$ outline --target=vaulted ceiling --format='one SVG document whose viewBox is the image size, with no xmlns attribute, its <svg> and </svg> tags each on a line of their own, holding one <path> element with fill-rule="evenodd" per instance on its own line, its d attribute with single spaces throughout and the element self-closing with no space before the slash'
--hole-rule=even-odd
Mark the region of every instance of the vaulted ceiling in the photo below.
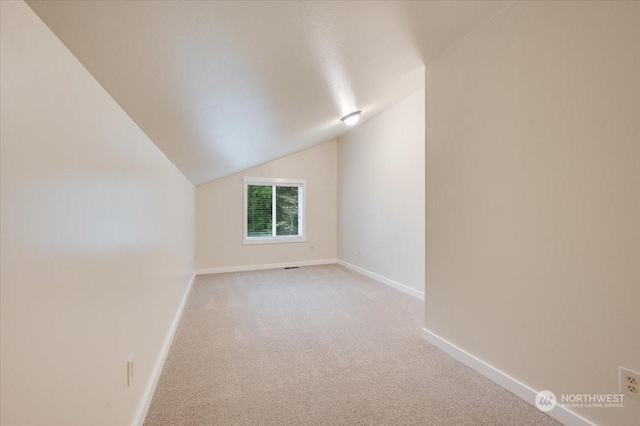
<svg viewBox="0 0 640 426">
<path fill-rule="evenodd" d="M 424 85 L 424 64 L 453 45 L 507 5 L 506 1 L 435 2 L 216 2 L 146 1 L 28 1 L 29 5 L 171 161 L 195 184 L 200 184 L 261 164 L 333 139 L 349 130 L 339 118 L 356 110 L 362 110 L 365 121 Z"/>
</svg>

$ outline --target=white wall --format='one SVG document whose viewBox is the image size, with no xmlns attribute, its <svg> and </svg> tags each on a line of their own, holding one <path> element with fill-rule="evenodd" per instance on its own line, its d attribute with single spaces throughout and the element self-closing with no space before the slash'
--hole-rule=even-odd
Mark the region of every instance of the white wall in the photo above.
<svg viewBox="0 0 640 426">
<path fill-rule="evenodd" d="M 618 393 L 618 365 L 640 371 L 640 86 L 640 3 L 588 2 L 517 2 L 427 68 L 426 233 L 426 328 L 537 390 L 548 389 L 557 393 Z M 637 425 L 640 420 L 640 402 L 627 398 L 624 409 L 586 408 L 575 410 L 601 425 Z"/>
<path fill-rule="evenodd" d="M 419 292 L 424 292 L 425 200 L 425 126 L 425 91 L 422 89 L 375 117 L 356 127 L 338 140 L 338 255 L 341 260 L 407 286 Z"/>
<path fill-rule="evenodd" d="M 315 261 L 336 258 L 336 142 L 332 141 L 318 146 L 248 170 L 196 187 L 196 266 L 198 270 L 259 265 Z M 243 245 L 243 176 L 269 178 L 306 179 L 306 243 L 291 243 Z"/>
<path fill-rule="evenodd" d="M 1 2 L 1 10 L 1 330 L 1 425 L 128 425 L 134 421 L 165 338 L 193 272 L 193 220 L 194 188 L 23 2 Z M 132 388 L 126 387 L 126 359 L 135 352 L 135 374 Z"/>
</svg>

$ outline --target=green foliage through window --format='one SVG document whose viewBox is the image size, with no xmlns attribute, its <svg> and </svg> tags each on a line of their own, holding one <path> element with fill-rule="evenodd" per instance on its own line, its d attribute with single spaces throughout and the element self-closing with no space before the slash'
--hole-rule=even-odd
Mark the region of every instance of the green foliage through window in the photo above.
<svg viewBox="0 0 640 426">
<path fill-rule="evenodd" d="M 257 237 L 272 236 L 272 186 L 248 185 L 248 195 L 247 229 L 248 237 Z"/>
<path fill-rule="evenodd" d="M 247 185 L 247 237 L 296 236 L 300 235 L 299 222 L 300 187 L 296 186 L 281 186 Z M 274 211 L 273 204 L 275 192 L 275 234 L 274 231 Z"/>
<path fill-rule="evenodd" d="M 299 210 L 298 201 L 298 187 L 290 187 L 276 186 L 276 236 L 295 236 L 299 235 L 298 228 L 298 214 Z"/>
</svg>

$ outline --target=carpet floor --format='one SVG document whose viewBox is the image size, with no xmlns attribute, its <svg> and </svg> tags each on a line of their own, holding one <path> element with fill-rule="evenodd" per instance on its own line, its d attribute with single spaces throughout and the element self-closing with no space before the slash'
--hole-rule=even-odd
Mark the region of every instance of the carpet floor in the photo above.
<svg viewBox="0 0 640 426">
<path fill-rule="evenodd" d="M 423 302 L 337 265 L 197 276 L 194 283 L 146 418 L 144 425 L 507 425 L 559 425 L 553 419 L 423 340 L 420 335 L 423 322 Z"/>
</svg>

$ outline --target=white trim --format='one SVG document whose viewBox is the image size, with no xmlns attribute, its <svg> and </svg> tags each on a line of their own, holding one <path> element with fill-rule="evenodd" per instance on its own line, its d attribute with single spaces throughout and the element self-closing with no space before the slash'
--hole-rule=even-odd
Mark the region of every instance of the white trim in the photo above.
<svg viewBox="0 0 640 426">
<path fill-rule="evenodd" d="M 419 299 L 424 300 L 425 298 L 425 293 L 421 292 L 403 284 L 397 282 L 390 279 L 357 266 L 341 260 L 337 260 L 337 263 L 347 268 L 373 279 L 379 282 L 387 285 Z"/>
<path fill-rule="evenodd" d="M 206 268 L 196 270 L 196 275 L 213 274 L 221 273 L 238 272 L 275 269 L 290 267 L 298 267 L 319 265 L 334 264 L 339 262 L 335 259 L 322 259 L 318 260 L 314 260 L 290 262 L 269 264 L 249 265 L 236 266 L 228 267 Z"/>
<path fill-rule="evenodd" d="M 535 398 L 538 392 L 530 387 L 469 353 L 427 329 L 428 328 L 422 328 L 422 337 L 427 341 L 464 364 L 531 404 L 535 407 Z M 555 419 L 568 426 L 596 426 L 596 424 L 567 408 L 558 405 L 547 413 Z"/>
<path fill-rule="evenodd" d="M 270 178 L 248 177 L 243 177 L 243 181 L 253 185 L 276 186 L 301 186 L 306 184 L 306 179 L 298 179 L 276 178 Z"/>
<path fill-rule="evenodd" d="M 272 236 L 276 238 L 277 224 L 277 212 L 276 199 L 277 201 L 276 192 L 276 186 L 271 186 L 272 192 L 272 212 L 271 210 L 272 218 Z M 244 236 L 245 238 L 244 243 L 247 243 L 250 239 L 247 232 Z M 249 183 L 249 182 L 245 182 L 245 191 L 246 193 Z M 248 208 L 248 204 L 244 206 L 246 211 Z"/>
<path fill-rule="evenodd" d="M 133 424 L 139 426 L 143 426 L 144 421 L 148 411 L 159 379 L 167 356 L 183 312 L 195 278 L 197 274 L 194 273 L 186 289 L 182 299 L 173 319 L 162 347 L 153 369 L 152 373 L 144 393 L 142 404 L 139 409 Z"/>
<path fill-rule="evenodd" d="M 243 240 L 243 245 L 264 244 L 294 243 L 302 243 L 307 241 L 304 236 L 282 236 L 280 237 L 248 237 Z"/>
</svg>

